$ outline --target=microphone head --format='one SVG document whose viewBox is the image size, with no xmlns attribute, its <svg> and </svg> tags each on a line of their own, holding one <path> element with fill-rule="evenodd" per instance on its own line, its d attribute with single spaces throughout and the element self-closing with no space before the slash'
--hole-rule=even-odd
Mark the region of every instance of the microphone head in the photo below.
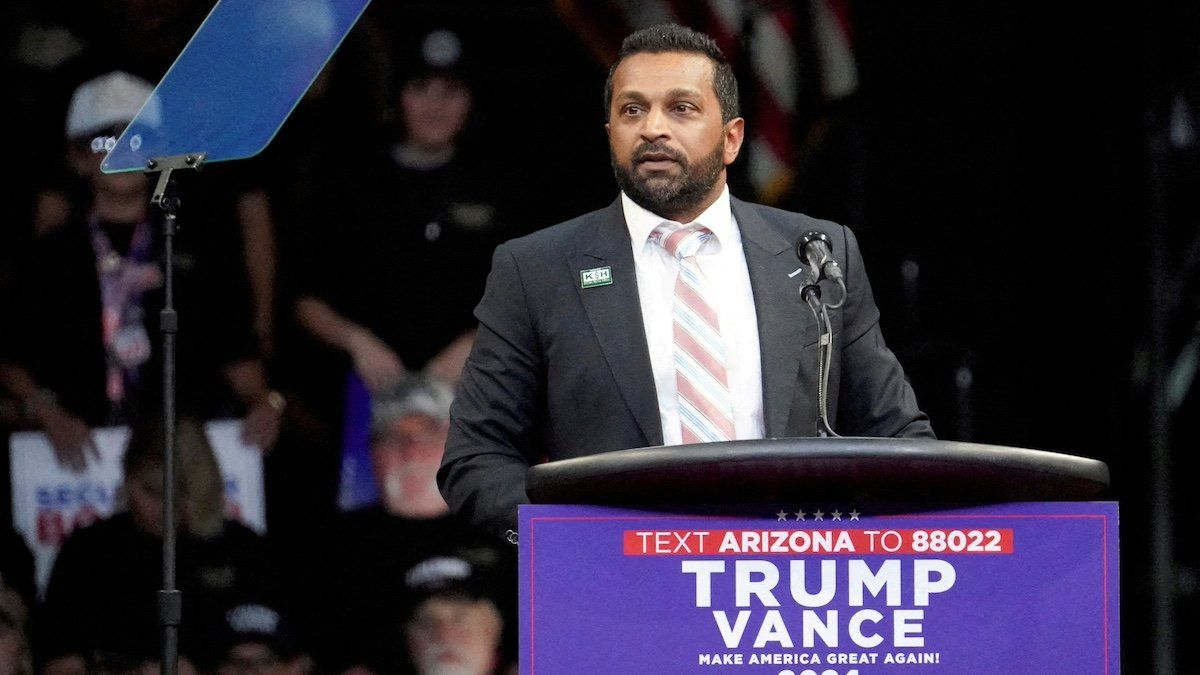
<svg viewBox="0 0 1200 675">
<path fill-rule="evenodd" d="M 823 233 L 815 231 L 811 231 L 803 235 L 797 242 L 795 248 L 795 252 L 797 256 L 802 262 L 809 263 L 810 259 L 807 253 L 808 246 L 816 241 L 822 242 L 831 256 L 832 247 L 828 236 Z"/>
</svg>

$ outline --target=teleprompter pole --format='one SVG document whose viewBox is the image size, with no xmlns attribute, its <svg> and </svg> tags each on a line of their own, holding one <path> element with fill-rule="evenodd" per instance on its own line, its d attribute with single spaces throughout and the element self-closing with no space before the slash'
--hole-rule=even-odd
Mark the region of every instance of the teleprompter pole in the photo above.
<svg viewBox="0 0 1200 675">
<path fill-rule="evenodd" d="M 183 169 L 201 169 L 205 156 L 203 152 L 149 160 L 145 173 L 158 173 L 158 179 L 150 202 L 165 212 L 163 227 L 165 280 L 164 289 L 164 306 L 160 315 L 160 328 L 163 338 L 163 413 L 164 417 L 163 462 L 164 470 L 162 588 L 158 594 L 158 613 L 163 636 L 161 672 L 165 675 L 176 675 L 178 668 L 178 634 L 182 611 L 182 594 L 176 587 L 176 539 L 177 527 L 175 515 L 176 368 L 176 339 L 178 331 L 178 316 L 174 306 L 174 237 L 177 231 L 177 212 L 180 204 L 172 171 Z"/>
</svg>

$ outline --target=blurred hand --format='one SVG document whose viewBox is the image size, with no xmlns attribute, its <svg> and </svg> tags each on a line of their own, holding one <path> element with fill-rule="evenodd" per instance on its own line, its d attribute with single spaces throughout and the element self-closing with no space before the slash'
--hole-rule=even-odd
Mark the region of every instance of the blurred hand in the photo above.
<svg viewBox="0 0 1200 675">
<path fill-rule="evenodd" d="M 428 375 L 444 382 L 452 388 L 456 386 L 474 343 L 474 331 L 473 330 L 459 336 L 448 345 L 427 364 L 424 372 Z"/>
<path fill-rule="evenodd" d="M 72 415 L 57 405 L 51 404 L 42 407 L 38 412 L 38 418 L 45 433 L 53 445 L 56 458 L 60 465 L 78 474 L 86 469 L 88 457 L 99 460 L 100 455 L 88 425 L 81 419 Z"/>
<path fill-rule="evenodd" d="M 384 391 L 400 382 L 405 374 L 404 365 L 395 352 L 377 337 L 366 331 L 355 336 L 350 345 L 350 354 L 356 371 L 373 394 Z"/>
<path fill-rule="evenodd" d="M 282 416 L 282 407 L 272 404 L 268 399 L 264 399 L 250 408 L 242 421 L 241 434 L 241 440 L 245 443 L 256 446 L 265 452 L 269 452 L 275 444 L 278 438 Z"/>
</svg>

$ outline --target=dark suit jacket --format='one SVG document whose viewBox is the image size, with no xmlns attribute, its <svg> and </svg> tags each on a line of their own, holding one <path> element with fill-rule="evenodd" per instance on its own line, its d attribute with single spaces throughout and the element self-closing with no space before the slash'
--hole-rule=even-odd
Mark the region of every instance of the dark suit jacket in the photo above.
<svg viewBox="0 0 1200 675">
<path fill-rule="evenodd" d="M 526 503 L 525 474 L 531 464 L 663 443 L 655 387 L 644 331 L 630 239 L 619 199 L 610 206 L 500 246 L 495 253 L 484 296 L 475 312 L 480 325 L 451 413 L 451 427 L 438 482 L 452 510 L 499 534 L 515 528 L 517 504 Z M 764 418 L 766 437 L 816 436 L 816 320 L 799 295 L 799 283 L 787 275 L 801 265 L 793 251 L 794 242 L 807 231 L 823 231 L 831 240 L 834 255 L 843 269 L 849 294 L 842 308 L 831 311 L 834 347 L 828 399 L 831 422 L 839 434 L 858 436 L 933 436 L 895 357 L 886 347 L 878 325 L 879 317 L 855 238 L 845 226 L 734 199 L 731 208 L 741 233 L 756 307 L 762 366 Z M 611 266 L 612 285 L 582 288 L 580 271 Z"/>
</svg>

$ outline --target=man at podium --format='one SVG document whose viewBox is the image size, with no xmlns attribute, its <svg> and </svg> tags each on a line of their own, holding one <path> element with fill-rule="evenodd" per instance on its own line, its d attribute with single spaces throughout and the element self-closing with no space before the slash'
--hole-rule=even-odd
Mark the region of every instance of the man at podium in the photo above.
<svg viewBox="0 0 1200 675">
<path fill-rule="evenodd" d="M 804 235 L 823 235 L 844 275 L 846 298 L 828 309 L 833 344 L 826 397 L 829 425 L 841 435 L 933 437 L 932 428 L 880 332 L 878 312 L 853 233 L 837 224 L 742 201 L 729 195 L 725 171 L 741 151 L 745 122 L 738 114 L 737 84 L 728 62 L 710 37 L 674 24 L 639 30 L 626 38 L 606 84 L 607 135 L 620 196 L 607 207 L 498 247 L 484 296 L 475 311 L 480 327 L 451 412 L 451 427 L 438 483 L 453 510 L 515 543 L 517 505 L 526 502 L 525 473 L 530 464 L 648 446 L 818 434 L 818 352 L 824 336 L 801 294 L 795 245 Z"/>
</svg>

